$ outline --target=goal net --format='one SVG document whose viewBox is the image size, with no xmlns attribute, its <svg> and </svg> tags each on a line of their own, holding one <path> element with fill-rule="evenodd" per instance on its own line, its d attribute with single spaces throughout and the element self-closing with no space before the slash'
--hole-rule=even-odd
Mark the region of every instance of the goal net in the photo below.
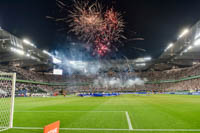
<svg viewBox="0 0 200 133">
<path fill-rule="evenodd" d="M 13 127 L 13 122 L 14 104 L 15 90 L 16 74 L 14 73 L 1 73 L 0 71 L 0 132 L 8 129 Z"/>
</svg>

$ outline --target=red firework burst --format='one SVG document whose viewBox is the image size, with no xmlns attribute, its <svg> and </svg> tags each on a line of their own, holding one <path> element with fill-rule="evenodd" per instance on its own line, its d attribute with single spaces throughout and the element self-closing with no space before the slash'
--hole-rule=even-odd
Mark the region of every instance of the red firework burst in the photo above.
<svg viewBox="0 0 200 133">
<path fill-rule="evenodd" d="M 94 53 L 96 53 L 101 56 L 102 56 L 111 51 L 112 47 L 115 47 L 115 42 L 117 42 L 123 37 L 122 34 L 124 30 L 124 22 L 120 13 L 116 11 L 112 8 L 104 10 L 102 7 L 102 5 L 97 2 L 93 3 L 89 2 L 90 1 L 85 2 L 81 1 L 75 1 L 73 9 L 73 10 L 68 11 L 70 12 L 69 18 L 67 22 L 68 22 L 71 29 L 70 31 L 75 33 L 75 35 L 77 35 L 79 39 L 85 41 L 87 44 L 92 46 L 94 50 Z"/>
</svg>

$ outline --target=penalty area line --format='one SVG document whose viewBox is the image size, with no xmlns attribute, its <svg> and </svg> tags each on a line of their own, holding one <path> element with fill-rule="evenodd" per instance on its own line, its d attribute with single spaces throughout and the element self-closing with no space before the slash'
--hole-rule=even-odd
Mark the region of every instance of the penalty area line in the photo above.
<svg viewBox="0 0 200 133">
<path fill-rule="evenodd" d="M 131 125 L 131 120 L 129 116 L 128 112 L 125 112 L 128 124 L 129 130 L 133 130 L 132 123 Z"/>
<path fill-rule="evenodd" d="M 175 132 L 173 131 L 180 132 L 186 131 L 195 132 L 200 132 L 200 129 L 135 129 L 131 130 L 132 131 L 138 131 L 145 132 L 143 131 L 149 132 L 156 131 L 167 132 L 165 131 L 171 132 Z M 60 128 L 60 130 L 75 130 L 82 131 L 80 130 L 91 131 L 89 130 L 94 131 L 130 131 L 129 129 L 112 129 L 96 128 Z M 43 130 L 43 128 L 39 127 L 13 127 L 13 129 L 29 130 Z"/>
</svg>

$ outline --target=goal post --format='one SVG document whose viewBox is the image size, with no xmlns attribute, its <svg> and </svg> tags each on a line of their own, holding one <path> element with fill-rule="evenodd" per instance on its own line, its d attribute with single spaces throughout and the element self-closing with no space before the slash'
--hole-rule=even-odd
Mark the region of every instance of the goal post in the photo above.
<svg viewBox="0 0 200 133">
<path fill-rule="evenodd" d="M 13 127 L 13 122 L 14 108 L 15 90 L 16 77 L 16 73 L 1 73 L 0 71 L 0 132 L 8 129 Z"/>
</svg>

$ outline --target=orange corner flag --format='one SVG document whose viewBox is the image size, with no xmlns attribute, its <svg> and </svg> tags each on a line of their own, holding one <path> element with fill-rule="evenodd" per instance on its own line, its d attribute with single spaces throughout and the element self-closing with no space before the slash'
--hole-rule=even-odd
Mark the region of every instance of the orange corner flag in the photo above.
<svg viewBox="0 0 200 133">
<path fill-rule="evenodd" d="M 55 122 L 44 127 L 44 133 L 59 133 L 60 121 L 56 121 L 58 122 Z"/>
</svg>

